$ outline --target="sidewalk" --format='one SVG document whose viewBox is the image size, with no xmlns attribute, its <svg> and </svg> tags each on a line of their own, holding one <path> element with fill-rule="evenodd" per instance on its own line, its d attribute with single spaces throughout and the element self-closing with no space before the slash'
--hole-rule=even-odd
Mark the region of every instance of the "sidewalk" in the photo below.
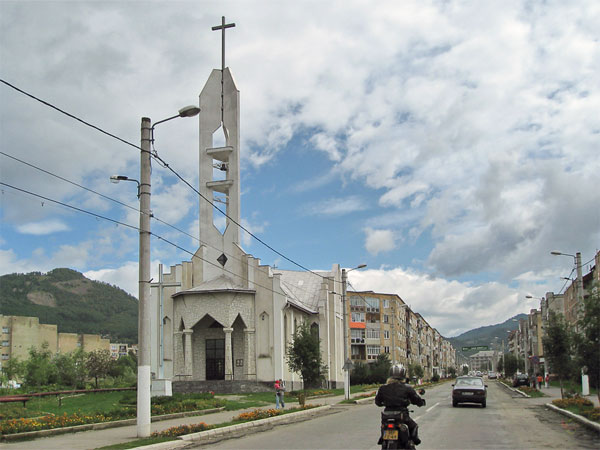
<svg viewBox="0 0 600 450">
<path fill-rule="evenodd" d="M 65 450 L 83 450 L 94 449 L 105 446 L 128 442 L 137 439 L 137 427 L 133 426 L 127 426 L 65 434 L 12 443 L 8 442 L 0 443 L 0 449 L 16 450 L 29 449 L 52 450 L 56 449 Z M 204 422 L 208 424 L 217 424 L 227 422 L 241 413 L 251 411 L 258 408 L 276 407 L 273 401 L 273 404 L 241 410 L 221 412 L 196 416 L 186 417 L 151 423 L 151 432 L 164 430 L 174 426 Z M 343 395 L 337 396 L 306 399 L 306 404 L 334 405 L 344 399 Z M 286 409 L 298 406 L 298 402 L 286 402 Z"/>
<path fill-rule="evenodd" d="M 546 397 L 532 398 L 528 399 L 528 402 L 536 404 L 544 405 L 551 402 L 556 399 L 561 399 L 561 392 L 559 387 L 554 387 L 553 386 L 546 388 L 542 387 L 540 390 Z M 593 402 L 596 408 L 600 406 L 597 395 L 589 395 L 584 397 Z M 515 387 L 511 389 L 516 389 Z"/>
</svg>

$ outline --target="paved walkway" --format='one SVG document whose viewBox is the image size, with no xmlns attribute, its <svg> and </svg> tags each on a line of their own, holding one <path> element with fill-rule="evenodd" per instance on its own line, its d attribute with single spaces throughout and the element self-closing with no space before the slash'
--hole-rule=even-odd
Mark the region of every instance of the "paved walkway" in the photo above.
<svg viewBox="0 0 600 450">
<path fill-rule="evenodd" d="M 128 442 L 137 439 L 137 427 L 133 426 L 127 426 L 65 434 L 40 438 L 33 440 L 12 443 L 8 442 L 0 443 L 0 448 L 10 450 L 38 450 L 52 450 L 56 449 L 65 450 L 88 450 L 110 445 Z M 227 411 L 197 416 L 186 417 L 151 423 L 152 432 L 164 430 L 174 426 L 204 422 L 208 424 L 217 424 L 226 422 L 243 412 L 252 411 L 258 407 L 241 410 Z M 332 405 L 340 402 L 345 397 L 337 396 L 306 399 L 308 404 Z M 298 406 L 298 402 L 286 402 L 286 408 Z M 259 408 L 264 408 L 270 405 L 266 405 Z M 273 402 L 272 408 L 276 407 Z"/>
<path fill-rule="evenodd" d="M 547 388 L 541 388 L 540 390 L 546 397 L 540 397 L 527 399 L 529 403 L 542 405 L 547 403 L 551 403 L 553 400 L 561 398 L 561 392 L 559 387 L 551 386 Z M 597 395 L 591 395 L 584 397 L 593 402 L 596 407 L 600 406 Z"/>
</svg>

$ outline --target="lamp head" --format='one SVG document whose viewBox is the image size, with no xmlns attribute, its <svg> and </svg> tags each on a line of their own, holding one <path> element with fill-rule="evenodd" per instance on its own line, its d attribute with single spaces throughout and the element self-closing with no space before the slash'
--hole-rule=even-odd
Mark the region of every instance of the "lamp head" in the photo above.
<svg viewBox="0 0 600 450">
<path fill-rule="evenodd" d="M 124 181 L 128 180 L 128 178 L 127 176 L 113 175 L 109 177 L 111 182 L 116 184 L 120 182 L 118 181 Z"/>
<path fill-rule="evenodd" d="M 180 118 L 181 117 L 192 117 L 198 115 L 200 111 L 200 108 L 196 106 L 192 105 L 181 108 L 178 112 Z"/>
</svg>

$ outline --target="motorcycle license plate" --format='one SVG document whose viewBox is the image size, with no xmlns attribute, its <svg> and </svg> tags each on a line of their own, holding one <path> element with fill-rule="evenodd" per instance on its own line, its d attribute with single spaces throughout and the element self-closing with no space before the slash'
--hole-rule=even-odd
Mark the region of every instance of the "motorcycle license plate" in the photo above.
<svg viewBox="0 0 600 450">
<path fill-rule="evenodd" d="M 386 440 L 397 440 L 398 438 L 398 430 L 384 430 L 383 439 Z"/>
</svg>

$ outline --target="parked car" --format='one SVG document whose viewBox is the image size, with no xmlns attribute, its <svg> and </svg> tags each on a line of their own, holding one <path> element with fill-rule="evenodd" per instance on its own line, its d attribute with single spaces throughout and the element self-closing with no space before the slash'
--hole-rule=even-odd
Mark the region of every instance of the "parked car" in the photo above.
<svg viewBox="0 0 600 450">
<path fill-rule="evenodd" d="M 461 403 L 478 403 L 485 408 L 487 399 L 487 385 L 485 385 L 481 377 L 476 377 L 462 376 L 457 378 L 455 383 L 453 384 L 452 395 L 452 404 L 454 408 Z"/>
<path fill-rule="evenodd" d="M 515 374 L 512 383 L 513 387 L 524 386 L 529 386 L 529 378 L 527 374 Z"/>
<path fill-rule="evenodd" d="M 497 375 L 495 371 L 488 371 L 488 379 L 497 379 Z"/>
</svg>

